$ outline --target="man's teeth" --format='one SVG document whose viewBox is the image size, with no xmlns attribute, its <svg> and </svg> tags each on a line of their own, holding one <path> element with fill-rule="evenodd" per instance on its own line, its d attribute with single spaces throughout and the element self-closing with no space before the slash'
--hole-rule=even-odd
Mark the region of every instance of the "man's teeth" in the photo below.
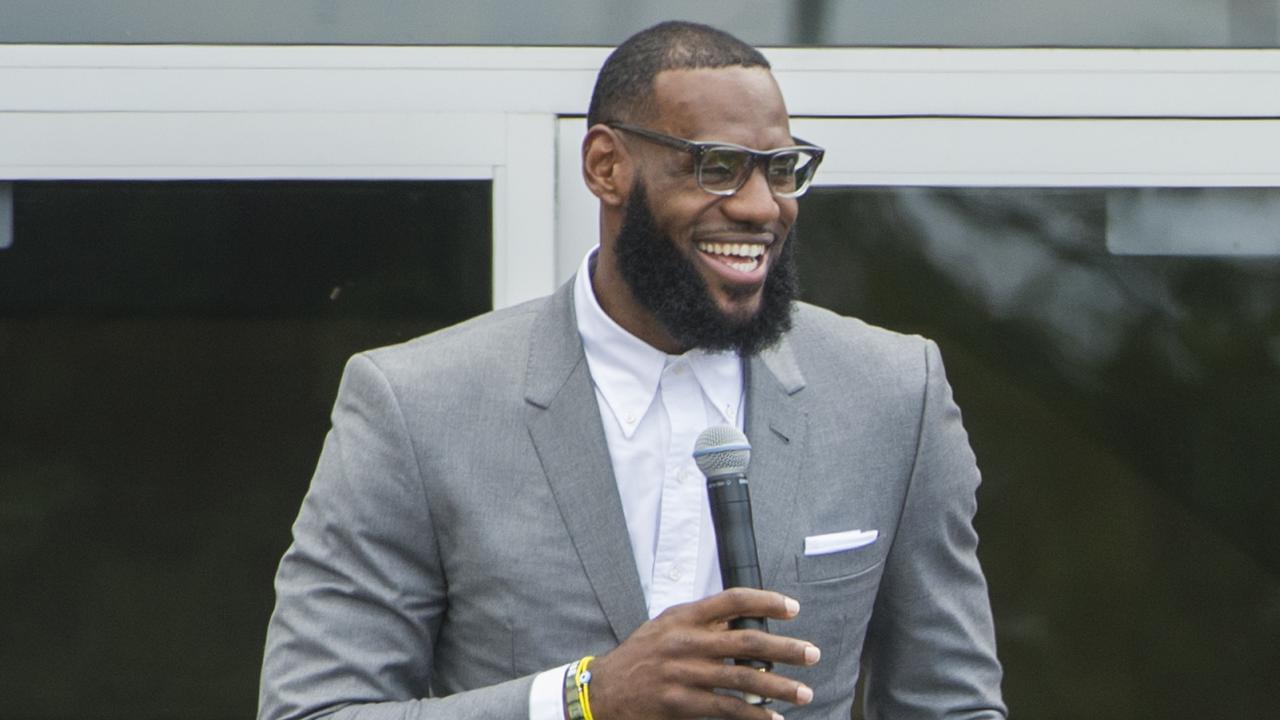
<svg viewBox="0 0 1280 720">
<path fill-rule="evenodd" d="M 757 243 L 736 243 L 700 242 L 696 245 L 699 251 L 710 254 L 724 256 L 722 262 L 735 269 L 742 272 L 750 272 L 758 267 L 761 259 L 765 253 L 765 246 Z"/>
<path fill-rule="evenodd" d="M 700 251 L 720 255 L 725 255 L 758 259 L 764 255 L 766 246 L 756 243 L 733 243 L 711 242 L 700 242 L 696 245 Z"/>
</svg>

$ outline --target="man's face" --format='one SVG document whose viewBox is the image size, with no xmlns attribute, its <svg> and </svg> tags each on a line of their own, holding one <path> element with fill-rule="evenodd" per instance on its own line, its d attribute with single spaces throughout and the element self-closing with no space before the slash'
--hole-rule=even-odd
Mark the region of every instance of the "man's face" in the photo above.
<svg viewBox="0 0 1280 720">
<path fill-rule="evenodd" d="M 699 188 L 693 172 L 693 157 L 687 153 L 633 139 L 627 145 L 637 154 L 638 176 L 646 190 L 656 226 L 705 283 L 706 293 L 728 323 L 745 324 L 763 308 L 765 280 L 778 261 L 798 211 L 796 200 L 774 197 L 760 169 L 754 170 L 745 185 L 732 196 L 716 196 Z M 771 73 L 763 68 L 727 68 L 662 71 L 654 80 L 656 115 L 646 126 L 691 141 L 724 141 L 764 151 L 794 144 L 785 105 Z"/>
<path fill-rule="evenodd" d="M 679 348 L 735 349 L 747 355 L 773 342 L 789 327 L 791 302 L 797 291 L 787 240 L 797 213 L 796 200 L 775 197 L 758 168 L 734 196 L 713 195 L 698 187 L 691 154 L 636 138 L 625 138 L 637 169 L 614 248 L 619 270 L 636 303 L 660 325 Z M 765 151 L 793 144 L 786 109 L 772 75 L 765 68 L 730 68 L 664 71 L 654 80 L 655 117 L 640 123 L 654 130 L 690 140 L 719 140 Z"/>
</svg>

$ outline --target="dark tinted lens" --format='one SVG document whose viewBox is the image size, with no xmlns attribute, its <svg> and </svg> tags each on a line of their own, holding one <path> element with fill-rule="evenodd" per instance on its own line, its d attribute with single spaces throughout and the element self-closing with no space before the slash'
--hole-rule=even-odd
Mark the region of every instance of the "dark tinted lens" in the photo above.
<svg viewBox="0 0 1280 720">
<path fill-rule="evenodd" d="M 736 190 L 741 184 L 741 180 L 749 161 L 749 155 L 739 149 L 727 148 L 710 148 L 703 153 L 699 173 L 699 181 L 702 188 L 715 192 Z"/>
</svg>

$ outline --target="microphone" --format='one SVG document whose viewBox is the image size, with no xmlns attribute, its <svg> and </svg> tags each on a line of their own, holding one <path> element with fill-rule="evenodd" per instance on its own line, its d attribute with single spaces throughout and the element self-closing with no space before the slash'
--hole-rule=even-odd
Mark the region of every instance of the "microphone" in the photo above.
<svg viewBox="0 0 1280 720">
<path fill-rule="evenodd" d="M 698 436 L 693 453 L 694 460 L 707 479 L 707 489 L 717 546 L 723 588 L 746 587 L 761 589 L 762 583 L 752 521 L 748 483 L 745 472 L 750 460 L 750 445 L 745 435 L 734 426 L 725 424 L 707 428 Z M 730 623 L 731 629 L 753 629 L 769 632 L 764 618 L 734 618 Z M 767 671 L 773 667 L 770 662 L 752 659 L 735 659 L 733 663 Z M 744 700 L 757 705 L 769 703 L 768 699 L 744 692 Z"/>
</svg>

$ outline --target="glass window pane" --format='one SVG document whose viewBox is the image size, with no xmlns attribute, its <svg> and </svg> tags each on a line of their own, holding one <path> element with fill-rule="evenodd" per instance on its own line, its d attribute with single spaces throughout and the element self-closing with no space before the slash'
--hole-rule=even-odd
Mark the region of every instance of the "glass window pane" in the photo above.
<svg viewBox="0 0 1280 720">
<path fill-rule="evenodd" d="M 263 639 L 272 603 L 272 579 L 318 455 L 344 360 L 358 350 L 407 339 L 489 309 L 491 293 L 489 182 L 59 182 L 14 184 L 14 243 L 0 252 L 0 581 L 0 688 L 5 716 L 32 718 L 119 717 L 252 718 Z"/>
<path fill-rule="evenodd" d="M 665 19 L 682 18 L 713 24 L 758 45 L 903 46 L 1226 47 L 1277 47 L 1277 1 L 1273 0 L 1080 0 L 1071 4 L 1053 0 L 1028 0 L 1018 3 L 978 0 L 962 3 L 941 3 L 931 0 L 887 2 L 815 0 L 785 4 L 766 0 L 708 0 L 694 4 L 667 0 L 621 3 L 569 0 L 547 3 L 512 3 L 505 0 L 361 4 L 324 0 L 280 0 L 270 3 L 241 0 L 219 2 L 121 0 L 111 3 L 84 3 L 77 0 L 8 0 L 0 14 L 0 43 L 122 43 L 526 45 L 614 45 L 635 31 Z"/>
<path fill-rule="evenodd" d="M 1038 718 L 1267 717 L 1280 701 L 1280 523 L 1280 484 L 1280 258 L 1272 256 L 1206 255 L 1116 255 L 1108 250 L 1109 215 L 1136 191 L 1095 189 L 818 188 L 802 199 L 800 262 L 808 299 L 881 325 L 938 339 L 983 473 L 978 524 L 996 619 L 1008 701 L 1017 715 Z"/>
<path fill-rule="evenodd" d="M 1227 255 L 1280 255 L 1280 188 L 1147 188 L 1113 189 L 1106 194 L 1107 247 L 1116 254 L 1222 256 Z"/>
<path fill-rule="evenodd" d="M 12 183 L 6 182 L 0 182 L 0 250 L 7 249 L 12 243 Z"/>
</svg>

